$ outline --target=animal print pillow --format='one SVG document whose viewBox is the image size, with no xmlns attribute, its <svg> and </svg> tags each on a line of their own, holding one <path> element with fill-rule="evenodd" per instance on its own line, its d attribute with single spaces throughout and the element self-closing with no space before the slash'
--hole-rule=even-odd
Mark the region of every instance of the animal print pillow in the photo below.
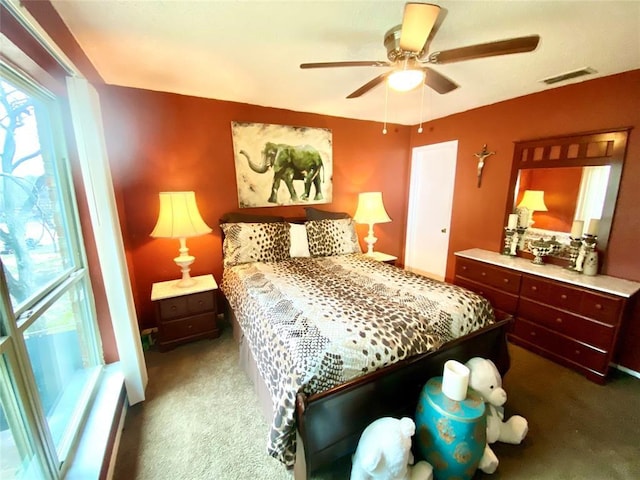
<svg viewBox="0 0 640 480">
<path fill-rule="evenodd" d="M 355 228 L 354 220 L 350 219 L 331 219 L 311 221 L 304 222 L 306 227 L 310 253 L 312 257 L 331 256 L 358 253 L 362 253 Z"/>
<path fill-rule="evenodd" d="M 223 252 L 223 263 L 225 267 L 252 262 L 278 262 L 289 258 L 290 238 L 287 224 L 283 222 L 279 223 L 227 223 L 220 225 L 224 233 Z"/>
</svg>

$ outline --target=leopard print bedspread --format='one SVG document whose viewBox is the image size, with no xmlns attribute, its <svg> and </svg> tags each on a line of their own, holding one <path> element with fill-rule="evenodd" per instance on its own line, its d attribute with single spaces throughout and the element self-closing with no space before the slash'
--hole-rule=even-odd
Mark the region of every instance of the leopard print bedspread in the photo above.
<svg viewBox="0 0 640 480">
<path fill-rule="evenodd" d="M 316 258 L 295 258 L 275 263 L 246 263 L 225 269 L 221 287 L 235 313 L 255 358 L 259 371 L 271 394 L 274 412 L 267 448 L 269 454 L 291 467 L 295 458 L 295 403 L 297 391 L 311 394 L 320 392 L 400 360 L 438 348 L 446 342 L 480 328 L 494 321 L 493 311 L 489 303 L 480 296 L 456 286 L 437 281 L 377 262 L 361 254 Z"/>
</svg>

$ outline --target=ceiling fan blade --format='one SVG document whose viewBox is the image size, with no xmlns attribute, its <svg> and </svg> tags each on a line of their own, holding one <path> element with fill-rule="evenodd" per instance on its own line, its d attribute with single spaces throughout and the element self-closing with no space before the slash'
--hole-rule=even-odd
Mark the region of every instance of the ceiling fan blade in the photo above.
<svg viewBox="0 0 640 480">
<path fill-rule="evenodd" d="M 436 5 L 421 3 L 408 2 L 405 6 L 402 25 L 401 27 L 400 48 L 401 50 L 419 53 L 422 50 L 435 23 L 440 11 L 440 7 Z"/>
<path fill-rule="evenodd" d="M 506 40 L 492 42 L 436 52 L 431 53 L 428 57 L 428 63 L 441 64 L 473 59 L 494 56 L 533 51 L 537 46 L 540 39 L 539 35 L 530 35 L 532 36 L 519 37 Z"/>
<path fill-rule="evenodd" d="M 342 62 L 331 62 L 309 63 L 304 63 L 300 65 L 301 69 L 321 68 L 342 67 L 364 67 L 368 66 L 379 67 L 386 67 L 390 66 L 390 63 L 385 61 L 344 61 Z"/>
<path fill-rule="evenodd" d="M 381 74 L 365 84 L 352 93 L 345 98 L 349 99 L 359 97 L 373 88 L 379 84 L 385 81 L 385 80 L 391 72 L 391 71 Z"/>
<path fill-rule="evenodd" d="M 431 88 L 437 92 L 441 94 L 445 94 L 449 92 L 458 88 L 458 85 L 443 75 L 436 71 L 427 67 L 423 67 L 426 73 L 424 83 Z"/>
</svg>

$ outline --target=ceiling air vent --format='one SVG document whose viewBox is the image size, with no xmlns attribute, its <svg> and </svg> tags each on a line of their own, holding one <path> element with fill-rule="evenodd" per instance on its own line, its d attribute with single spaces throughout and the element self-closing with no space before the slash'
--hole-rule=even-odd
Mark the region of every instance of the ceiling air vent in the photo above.
<svg viewBox="0 0 640 480">
<path fill-rule="evenodd" d="M 596 70 L 590 67 L 586 67 L 580 69 L 560 74 L 556 76 L 546 78 L 541 81 L 549 85 L 557 83 L 582 76 L 591 74 L 596 73 Z"/>
</svg>

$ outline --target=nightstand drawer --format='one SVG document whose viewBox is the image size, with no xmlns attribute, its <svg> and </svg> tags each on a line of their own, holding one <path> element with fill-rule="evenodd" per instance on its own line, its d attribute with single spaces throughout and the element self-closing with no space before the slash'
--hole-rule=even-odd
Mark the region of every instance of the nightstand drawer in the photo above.
<svg viewBox="0 0 640 480">
<path fill-rule="evenodd" d="M 176 297 L 158 301 L 159 307 L 160 319 L 167 319 L 183 317 L 189 313 L 189 309 L 187 301 L 187 297 Z"/>
<path fill-rule="evenodd" d="M 195 314 L 205 312 L 209 312 L 215 310 L 215 297 L 212 291 L 204 292 L 191 295 L 187 297 L 188 310 L 190 314 Z"/>
<path fill-rule="evenodd" d="M 184 341 L 190 337 L 210 332 L 212 333 L 216 331 L 215 315 L 212 313 L 208 313 L 171 321 L 167 321 L 161 324 L 158 333 L 160 337 L 160 341 L 164 343 L 179 339 Z"/>
<path fill-rule="evenodd" d="M 458 276 L 488 285 L 509 293 L 518 294 L 520 289 L 521 274 L 496 267 L 483 263 L 461 258 L 456 258 L 456 276 Z"/>
<path fill-rule="evenodd" d="M 215 310 L 215 297 L 213 292 L 202 292 L 191 295 L 159 300 L 160 315 L 163 320 L 182 317 L 186 316 Z"/>
</svg>

